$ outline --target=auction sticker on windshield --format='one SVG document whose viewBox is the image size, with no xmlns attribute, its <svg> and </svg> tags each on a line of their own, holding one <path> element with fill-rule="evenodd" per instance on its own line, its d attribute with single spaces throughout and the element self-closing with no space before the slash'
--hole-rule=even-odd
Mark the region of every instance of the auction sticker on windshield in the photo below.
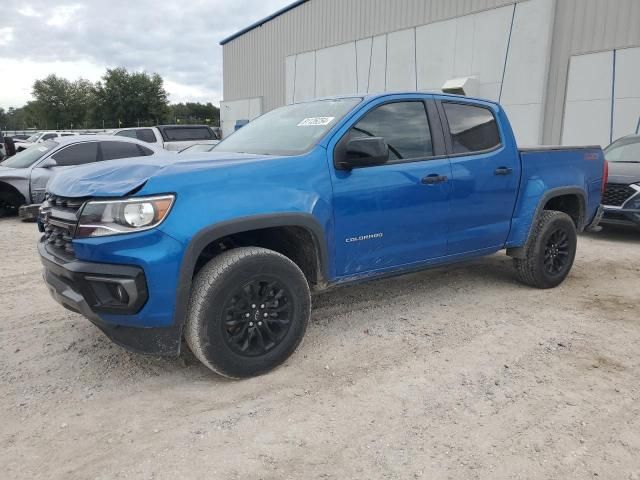
<svg viewBox="0 0 640 480">
<path fill-rule="evenodd" d="M 306 118 L 300 122 L 297 126 L 299 127 L 306 126 L 325 126 L 330 124 L 336 117 L 312 117 L 310 118 Z"/>
</svg>

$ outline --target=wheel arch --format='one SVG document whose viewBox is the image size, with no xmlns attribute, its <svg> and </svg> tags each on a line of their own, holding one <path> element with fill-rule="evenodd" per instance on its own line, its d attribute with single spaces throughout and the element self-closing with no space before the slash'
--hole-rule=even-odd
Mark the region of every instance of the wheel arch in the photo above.
<svg viewBox="0 0 640 480">
<path fill-rule="evenodd" d="M 507 249 L 507 255 L 516 258 L 523 258 L 526 244 L 530 238 L 532 229 L 545 210 L 556 210 L 568 214 L 572 219 L 576 227 L 578 234 L 584 230 L 587 219 L 587 199 L 584 190 L 578 187 L 558 187 L 547 191 L 540 197 L 527 232 L 525 245 L 513 247 Z"/>
<path fill-rule="evenodd" d="M 14 185 L 10 182 L 4 181 L 0 181 L 0 201 L 10 202 L 13 200 L 18 202 L 13 204 L 16 208 L 28 202 L 24 192 L 22 192 Z"/>
<path fill-rule="evenodd" d="M 261 246 L 282 253 L 299 266 L 311 284 L 321 289 L 326 282 L 328 270 L 328 258 L 327 245 L 322 227 L 313 215 L 301 213 L 281 213 L 240 218 L 207 227 L 197 233 L 191 240 L 185 250 L 179 273 L 179 281 L 174 318 L 176 324 L 183 325 L 194 276 L 204 263 L 215 256 L 219 244 L 229 240 L 247 242 L 245 246 Z M 302 247 L 296 254 L 291 254 L 295 240 L 300 240 Z M 282 239 L 291 246 L 282 248 L 274 241 Z"/>
</svg>

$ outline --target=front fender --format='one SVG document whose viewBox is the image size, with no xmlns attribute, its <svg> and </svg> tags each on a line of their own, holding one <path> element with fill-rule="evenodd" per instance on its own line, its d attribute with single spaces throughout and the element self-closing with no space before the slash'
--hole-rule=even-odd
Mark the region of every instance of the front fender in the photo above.
<svg viewBox="0 0 640 480">
<path fill-rule="evenodd" d="M 305 155 L 236 163 L 227 167 L 174 173 L 170 175 L 152 178 L 137 195 L 143 195 L 174 192 L 176 199 L 172 212 L 159 228 L 186 246 L 180 269 L 180 281 L 177 296 L 176 323 L 183 321 L 196 262 L 205 247 L 220 238 L 237 233 L 254 230 L 282 226 L 298 226 L 311 233 L 320 257 L 319 269 L 324 279 L 333 278 L 333 214 L 331 206 L 332 191 L 326 159 L 326 151 L 320 146 Z"/>
<path fill-rule="evenodd" d="M 322 278 L 326 280 L 328 272 L 328 251 L 326 239 L 322 227 L 315 217 L 309 214 L 299 213 L 277 213 L 279 214 L 260 215 L 235 219 L 210 226 L 201 230 L 191 239 L 184 252 L 180 269 L 175 312 L 175 324 L 182 324 L 185 318 L 191 289 L 193 276 L 197 261 L 206 247 L 217 240 L 227 236 L 243 232 L 268 228 L 288 226 L 302 227 L 311 233 L 319 256 L 319 265 Z"/>
<path fill-rule="evenodd" d="M 23 174 L 23 170 L 19 169 L 20 174 L 9 173 L 5 172 L 0 173 L 0 184 L 5 184 L 11 187 L 19 193 L 24 199 L 28 204 L 30 201 L 29 177 L 29 173 Z"/>
</svg>

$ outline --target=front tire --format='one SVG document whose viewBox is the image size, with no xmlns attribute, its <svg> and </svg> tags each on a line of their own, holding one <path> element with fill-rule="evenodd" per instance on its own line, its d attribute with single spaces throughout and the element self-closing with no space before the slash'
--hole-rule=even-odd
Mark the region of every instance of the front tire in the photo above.
<svg viewBox="0 0 640 480">
<path fill-rule="evenodd" d="M 194 355 L 204 364 L 216 373 L 229 378 L 246 378 L 263 374 L 277 367 L 292 355 L 302 340 L 308 324 L 311 304 L 309 286 L 303 273 L 296 264 L 286 257 L 274 251 L 255 247 L 244 247 L 227 251 L 214 258 L 201 269 L 194 280 L 185 328 L 185 338 Z"/>
<path fill-rule="evenodd" d="M 534 287 L 544 289 L 554 288 L 564 281 L 571 269 L 575 258 L 577 243 L 577 237 L 576 228 L 571 217 L 564 213 L 557 211 L 545 210 L 532 228 L 525 250 L 524 258 L 514 258 L 514 264 L 518 278 L 521 282 Z"/>
</svg>

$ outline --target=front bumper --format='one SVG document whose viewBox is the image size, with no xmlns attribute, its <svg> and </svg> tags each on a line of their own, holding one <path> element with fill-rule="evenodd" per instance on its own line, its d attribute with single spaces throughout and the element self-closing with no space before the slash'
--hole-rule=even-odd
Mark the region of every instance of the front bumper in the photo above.
<svg viewBox="0 0 640 480">
<path fill-rule="evenodd" d="M 43 266 L 43 278 L 53 298 L 67 309 L 83 315 L 98 327 L 114 342 L 134 352 L 164 355 L 177 355 L 180 349 L 181 335 L 181 327 L 140 327 L 114 323 L 112 318 L 121 318 L 137 315 L 147 302 L 149 294 L 144 272 L 140 267 L 89 262 L 77 260 L 66 261 L 50 253 L 43 241 L 37 245 Z"/>
<path fill-rule="evenodd" d="M 600 223 L 604 225 L 620 226 L 625 227 L 635 227 L 640 228 L 640 209 L 614 208 L 604 206 L 604 214 Z"/>
<path fill-rule="evenodd" d="M 41 204 L 32 204 L 30 205 L 24 205 L 20 207 L 18 212 L 20 219 L 25 220 L 37 220 L 38 218 Z"/>
</svg>

